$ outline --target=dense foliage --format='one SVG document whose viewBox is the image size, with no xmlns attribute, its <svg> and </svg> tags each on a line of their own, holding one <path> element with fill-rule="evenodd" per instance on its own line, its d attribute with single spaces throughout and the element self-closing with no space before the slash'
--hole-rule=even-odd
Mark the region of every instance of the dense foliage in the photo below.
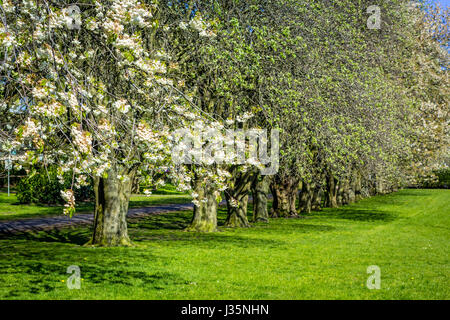
<svg viewBox="0 0 450 320">
<path fill-rule="evenodd" d="M 69 173 L 64 174 L 62 181 L 58 178 L 57 170 L 54 166 L 50 168 L 42 168 L 39 170 L 35 170 L 26 177 L 20 180 L 16 187 L 17 200 L 21 203 L 57 204 L 62 204 L 66 201 L 61 197 L 61 189 L 71 189 L 72 177 Z M 94 194 L 92 186 L 92 182 L 75 189 L 75 198 L 79 201 L 93 200 Z"/>
<path fill-rule="evenodd" d="M 441 47 L 449 42 L 448 11 L 416 5 L 406 0 L 381 1 L 374 10 L 371 1 L 237 0 L 172 1 L 130 0 L 93 1 L 85 0 L 76 3 L 80 11 L 75 17 L 63 2 L 44 0 L 11 1 L 3 0 L 0 42 L 2 111 L 0 137 L 4 151 L 21 150 L 21 165 L 55 165 L 58 178 L 71 171 L 74 179 L 61 194 L 66 202 L 65 214 L 73 214 L 77 197 L 73 187 L 87 185 L 92 178 L 96 202 L 96 214 L 92 244 L 107 245 L 125 245 L 130 243 L 125 219 L 132 185 L 161 186 L 169 179 L 182 192 L 190 191 L 195 205 L 190 231 L 216 231 L 218 203 L 223 192 L 228 205 L 227 227 L 248 227 L 247 205 L 251 191 L 258 208 L 254 221 L 268 221 L 267 194 L 271 190 L 274 200 L 271 217 L 292 216 L 349 203 L 374 194 L 391 192 L 414 183 L 445 166 L 449 145 L 449 106 L 448 52 Z M 228 132 L 250 129 L 266 129 L 279 133 L 279 156 L 276 175 L 264 176 L 262 163 L 250 156 L 249 138 L 242 140 Z M 178 163 L 170 151 L 184 143 L 180 129 L 187 133 L 195 146 L 212 149 L 213 157 L 197 163 Z M 247 158 L 240 161 L 235 153 L 223 155 L 223 149 L 229 145 L 244 149 Z M 300 188 L 299 207 L 296 197 Z M 271 140 L 272 151 L 277 144 Z"/>
</svg>

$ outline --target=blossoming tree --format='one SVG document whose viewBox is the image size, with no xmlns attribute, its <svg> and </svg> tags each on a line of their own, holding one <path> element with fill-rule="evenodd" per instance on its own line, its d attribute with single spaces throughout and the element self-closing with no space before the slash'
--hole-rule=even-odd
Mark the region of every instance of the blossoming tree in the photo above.
<svg viewBox="0 0 450 320">
<path fill-rule="evenodd" d="M 67 7 L 61 2 L 33 0 L 18 2 L 7 0 L 2 3 L 1 15 L 2 27 L 0 39 L 3 81 L 3 85 L 8 93 L 5 102 L 8 106 L 22 108 L 22 122 L 16 131 L 17 138 L 13 147 L 27 149 L 22 158 L 24 163 L 39 162 L 57 165 L 61 177 L 64 172 L 71 172 L 73 176 L 73 188 L 61 192 L 67 203 L 64 213 L 72 215 L 75 210 L 74 188 L 85 184 L 87 175 L 93 176 L 96 197 L 94 231 L 90 243 L 94 245 L 129 245 L 130 241 L 127 231 L 126 217 L 133 179 L 136 175 L 151 182 L 153 173 L 166 169 L 170 162 L 170 144 L 167 139 L 169 130 L 184 122 L 179 119 L 196 119 L 190 109 L 189 101 L 177 93 L 177 84 L 167 77 L 167 70 L 173 67 L 170 58 L 158 44 L 157 34 L 162 37 L 171 30 L 159 24 L 157 2 L 132 0 L 96 1 L 83 1 L 74 6 Z"/>
</svg>

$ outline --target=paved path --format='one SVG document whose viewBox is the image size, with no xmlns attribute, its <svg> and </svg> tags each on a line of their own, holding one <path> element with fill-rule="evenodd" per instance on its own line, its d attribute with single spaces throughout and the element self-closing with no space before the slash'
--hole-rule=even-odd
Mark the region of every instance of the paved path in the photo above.
<svg viewBox="0 0 450 320">
<path fill-rule="evenodd" d="M 50 217 L 34 218 L 5 221 L 0 221 L 0 234 L 11 234 L 32 231 L 38 231 L 61 228 L 78 225 L 88 225 L 93 223 L 93 214 L 76 214 L 71 218 L 63 215 L 59 216 Z M 136 218 L 156 214 L 178 211 L 189 210 L 193 209 L 193 203 L 186 203 L 184 204 L 172 204 L 138 208 L 129 209 L 127 217 L 132 218 Z"/>
</svg>

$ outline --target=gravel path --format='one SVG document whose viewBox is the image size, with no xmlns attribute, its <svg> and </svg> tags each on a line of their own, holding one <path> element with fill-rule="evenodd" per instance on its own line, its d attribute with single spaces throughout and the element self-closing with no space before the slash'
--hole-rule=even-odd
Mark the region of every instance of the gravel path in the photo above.
<svg viewBox="0 0 450 320">
<path fill-rule="evenodd" d="M 34 231 L 39 231 L 62 228 L 71 226 L 82 225 L 88 225 L 93 223 L 93 214 L 76 214 L 71 218 L 63 215 L 59 216 L 50 217 L 22 219 L 6 221 L 0 221 L 0 234 L 10 234 Z M 193 209 L 193 203 L 186 203 L 184 204 L 172 204 L 138 208 L 133 208 L 128 211 L 127 217 L 132 218 L 136 218 L 154 214 L 178 211 L 189 210 Z"/>
</svg>

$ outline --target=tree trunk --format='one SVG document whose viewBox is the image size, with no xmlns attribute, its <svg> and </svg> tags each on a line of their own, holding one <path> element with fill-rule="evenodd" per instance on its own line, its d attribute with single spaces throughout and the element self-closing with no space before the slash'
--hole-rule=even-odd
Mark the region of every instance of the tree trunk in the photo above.
<svg viewBox="0 0 450 320">
<path fill-rule="evenodd" d="M 93 236 L 87 245 L 106 246 L 129 246 L 131 243 L 128 234 L 126 218 L 131 192 L 132 181 L 135 174 L 122 175 L 123 179 L 116 178 L 118 174 L 116 170 L 109 170 L 107 178 L 101 177 L 94 178 L 95 201 L 94 224 Z"/>
<path fill-rule="evenodd" d="M 336 201 L 338 206 L 344 205 L 343 204 L 343 185 L 342 180 L 339 180 L 336 185 Z"/>
<path fill-rule="evenodd" d="M 279 206 L 278 202 L 278 198 L 276 195 L 276 190 L 275 185 L 272 181 L 269 186 L 270 191 L 272 195 L 272 207 L 270 211 L 270 215 L 273 216 L 273 212 L 277 210 Z"/>
<path fill-rule="evenodd" d="M 193 191 L 197 193 L 200 200 L 198 204 L 194 206 L 193 218 L 189 226 L 185 229 L 186 231 L 207 232 L 213 232 L 217 231 L 217 216 L 218 202 L 215 194 L 217 190 L 208 185 L 203 184 L 201 179 L 197 178 L 193 183 Z"/>
<path fill-rule="evenodd" d="M 354 201 L 358 201 L 362 199 L 363 198 L 362 193 L 361 176 L 359 172 L 356 172 L 355 176 L 354 177 Z"/>
<path fill-rule="evenodd" d="M 252 185 L 253 207 L 253 221 L 256 222 L 258 221 L 267 222 L 269 221 L 269 216 L 267 202 L 267 198 L 269 191 L 270 180 L 271 180 L 270 176 L 265 176 L 257 175 L 254 180 Z"/>
<path fill-rule="evenodd" d="M 376 175 L 375 178 L 375 186 L 376 194 L 385 194 L 387 193 L 387 189 L 384 180 L 380 176 Z"/>
<path fill-rule="evenodd" d="M 327 181 L 327 186 L 326 205 L 328 207 L 335 208 L 338 206 L 337 203 L 337 194 L 336 196 L 337 190 L 337 181 L 333 176 L 332 174 L 328 174 Z"/>
<path fill-rule="evenodd" d="M 135 176 L 133 180 L 132 185 L 131 192 L 135 194 L 139 194 L 140 192 L 140 181 L 138 176 Z"/>
<path fill-rule="evenodd" d="M 227 205 L 228 215 L 224 226 L 231 227 L 250 227 L 247 216 L 248 198 L 252 183 L 254 179 L 256 174 L 256 170 L 249 170 L 245 172 L 239 172 L 237 167 L 233 168 L 231 173 L 233 177 L 231 187 L 225 191 L 226 201 L 227 199 Z M 232 205 L 232 201 L 237 202 L 237 207 Z"/>
<path fill-rule="evenodd" d="M 373 196 L 377 195 L 377 180 L 376 175 L 371 175 L 367 183 L 369 187 L 369 195 L 372 196 Z"/>
<path fill-rule="evenodd" d="M 320 211 L 322 206 L 322 201 L 321 203 L 322 197 L 322 190 L 320 186 L 318 185 L 316 185 L 313 192 L 312 201 L 312 207 L 311 209 L 316 211 Z"/>
<path fill-rule="evenodd" d="M 301 213 L 305 213 L 309 214 L 311 211 L 312 203 L 311 184 L 303 180 L 302 185 L 299 201 L 299 208 L 298 212 Z"/>
<path fill-rule="evenodd" d="M 348 179 L 345 179 L 344 183 L 343 184 L 343 204 L 347 204 L 351 203 L 350 194 L 350 184 Z"/>
<path fill-rule="evenodd" d="M 238 206 L 236 207 L 232 206 L 230 202 L 231 198 L 228 194 L 226 194 L 228 215 L 224 226 L 231 227 L 250 227 L 247 216 L 248 195 L 242 196 L 238 201 Z"/>
<path fill-rule="evenodd" d="M 296 207 L 296 202 L 298 194 L 298 181 L 296 185 L 296 187 L 291 187 L 290 192 L 289 190 L 289 195 L 288 199 L 289 203 L 289 214 L 292 215 L 298 215 Z"/>
<path fill-rule="evenodd" d="M 276 203 L 275 200 L 271 212 L 271 217 L 287 217 L 293 215 L 297 215 L 295 204 L 298 189 L 298 185 L 299 181 L 293 178 L 286 178 L 282 180 L 278 178 L 272 183 L 271 188 L 274 199 L 276 198 Z"/>
</svg>

